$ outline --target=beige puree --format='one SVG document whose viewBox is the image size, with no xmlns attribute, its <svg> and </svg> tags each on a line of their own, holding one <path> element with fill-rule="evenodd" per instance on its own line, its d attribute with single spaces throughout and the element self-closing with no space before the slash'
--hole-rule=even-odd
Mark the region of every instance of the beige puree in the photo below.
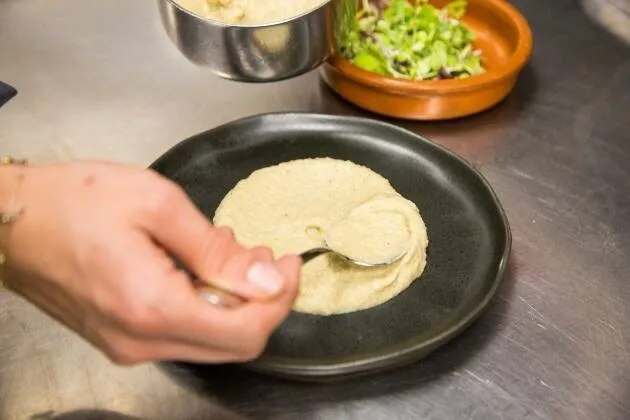
<svg viewBox="0 0 630 420">
<path fill-rule="evenodd" d="M 423 271 L 426 264 L 427 232 L 423 221 L 415 204 L 398 194 L 386 179 L 367 168 L 351 162 L 324 158 L 291 161 L 258 170 L 237 184 L 224 198 L 217 210 L 214 219 L 215 225 L 232 227 L 237 239 L 249 247 L 264 244 L 271 247 L 276 255 L 290 253 L 297 254 L 326 243 L 351 258 L 375 262 L 394 258 L 404 253 L 401 259 L 386 266 L 371 268 L 360 267 L 329 255 L 319 257 L 303 266 L 300 293 L 294 307 L 296 311 L 325 315 L 351 312 L 369 308 L 388 301 L 406 289 Z"/>
</svg>

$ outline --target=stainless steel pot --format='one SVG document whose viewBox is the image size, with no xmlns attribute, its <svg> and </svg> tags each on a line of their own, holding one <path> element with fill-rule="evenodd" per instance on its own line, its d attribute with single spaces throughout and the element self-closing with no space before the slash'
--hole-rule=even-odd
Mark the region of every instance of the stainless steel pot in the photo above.
<svg viewBox="0 0 630 420">
<path fill-rule="evenodd" d="M 223 78 L 247 82 L 271 82 L 294 77 L 312 70 L 323 62 L 334 49 L 333 39 L 339 16 L 356 11 L 357 0 L 329 0 L 314 10 L 294 18 L 265 25 L 246 25 L 234 26 L 203 18 L 183 8 L 172 0 L 158 0 L 162 22 L 169 37 L 186 58 L 198 65 L 207 67 L 214 73 Z"/>
</svg>

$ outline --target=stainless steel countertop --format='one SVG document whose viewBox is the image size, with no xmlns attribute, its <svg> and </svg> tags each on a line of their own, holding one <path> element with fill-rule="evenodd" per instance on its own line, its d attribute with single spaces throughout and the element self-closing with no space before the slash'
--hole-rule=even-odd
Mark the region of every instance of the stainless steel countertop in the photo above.
<svg viewBox="0 0 630 420">
<path fill-rule="evenodd" d="M 152 365 L 117 368 L 83 342 L 15 296 L 0 291 L 0 419 L 25 419 L 41 413 L 62 419 L 117 419 L 123 416 L 60 415 L 80 409 L 112 411 L 145 419 L 482 419 L 630 419 L 630 123 L 630 48 L 590 21 L 573 0 L 541 1 L 513 0 L 530 21 L 535 37 L 535 53 L 513 95 L 497 108 L 479 116 L 448 123 L 399 123 L 457 152 L 479 167 L 495 188 L 509 214 L 514 236 L 512 263 L 503 290 L 489 312 L 466 333 L 422 363 L 395 372 L 342 385 L 300 385 L 275 381 L 227 368 L 210 369 L 205 381 Z M 0 151 L 44 161 L 99 157 L 146 166 L 178 140 L 235 118 L 268 111 L 308 110 L 339 114 L 367 115 L 338 99 L 322 85 L 316 72 L 285 82 L 268 85 L 249 85 L 219 80 L 186 62 L 169 42 L 159 25 L 156 4 L 144 1 L 0 0 L 0 79 L 19 88 L 20 94 L 0 111 Z"/>
</svg>

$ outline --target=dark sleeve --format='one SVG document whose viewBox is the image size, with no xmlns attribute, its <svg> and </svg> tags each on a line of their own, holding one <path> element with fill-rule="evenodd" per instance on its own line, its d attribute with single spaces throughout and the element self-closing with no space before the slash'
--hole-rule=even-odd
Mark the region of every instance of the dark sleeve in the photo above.
<svg viewBox="0 0 630 420">
<path fill-rule="evenodd" d="M 0 107 L 2 106 L 15 96 L 17 94 L 17 90 L 11 86 L 7 84 L 0 81 Z"/>
</svg>

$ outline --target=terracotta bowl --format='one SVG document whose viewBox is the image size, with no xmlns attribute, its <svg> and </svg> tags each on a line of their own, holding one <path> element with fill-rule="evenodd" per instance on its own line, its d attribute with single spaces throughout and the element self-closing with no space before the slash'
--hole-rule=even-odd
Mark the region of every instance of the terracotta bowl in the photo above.
<svg viewBox="0 0 630 420">
<path fill-rule="evenodd" d="M 477 36 L 475 47 L 481 49 L 486 73 L 466 79 L 411 81 L 386 77 L 360 69 L 335 52 L 320 69 L 322 77 L 331 88 L 344 98 L 356 105 L 370 111 L 392 117 L 419 120 L 445 120 L 474 114 L 490 108 L 505 98 L 513 88 L 520 72 L 530 57 L 533 43 L 531 30 L 526 20 L 517 9 L 504 0 L 469 0 L 467 12 L 462 20 Z M 443 7 L 449 0 L 431 0 L 438 7 Z"/>
</svg>

